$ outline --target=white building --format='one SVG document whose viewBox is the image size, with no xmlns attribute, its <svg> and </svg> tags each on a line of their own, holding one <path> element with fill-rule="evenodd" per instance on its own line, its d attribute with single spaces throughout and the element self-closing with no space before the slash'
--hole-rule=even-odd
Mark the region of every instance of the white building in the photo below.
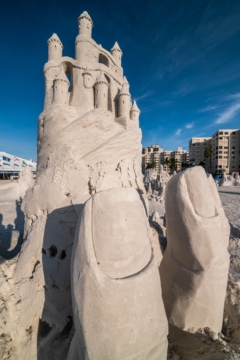
<svg viewBox="0 0 240 360">
<path fill-rule="evenodd" d="M 32 160 L 28 160 L 9 154 L 5 152 L 0 152 L 0 174 L 7 173 L 5 174 L 18 173 L 22 171 L 28 166 L 31 168 L 32 172 L 36 172 L 37 163 Z"/>
</svg>

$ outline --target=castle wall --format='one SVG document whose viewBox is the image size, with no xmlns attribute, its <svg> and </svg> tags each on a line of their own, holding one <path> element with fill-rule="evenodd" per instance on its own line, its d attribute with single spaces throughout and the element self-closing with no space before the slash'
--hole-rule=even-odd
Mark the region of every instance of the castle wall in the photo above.
<svg viewBox="0 0 240 360">
<path fill-rule="evenodd" d="M 94 94 L 93 85 L 96 79 L 93 75 L 92 78 L 92 85 L 93 86 L 89 87 L 84 86 L 83 78 L 83 74 L 84 70 L 80 68 L 74 66 L 73 71 L 73 80 L 72 78 L 73 86 L 72 95 L 70 105 L 75 107 L 80 110 L 79 115 L 83 114 L 94 109 Z"/>
</svg>

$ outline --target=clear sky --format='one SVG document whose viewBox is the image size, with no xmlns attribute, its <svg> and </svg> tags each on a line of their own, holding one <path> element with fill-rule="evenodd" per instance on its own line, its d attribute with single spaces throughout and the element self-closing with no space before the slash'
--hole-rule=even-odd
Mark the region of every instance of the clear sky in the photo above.
<svg viewBox="0 0 240 360">
<path fill-rule="evenodd" d="M 194 136 L 210 136 L 219 128 L 240 128 L 240 0 L 234 0 L 110 0 L 84 0 L 80 1 L 70 0 L 2 0 L 0 6 L 0 74 L 1 78 L 0 95 L 0 151 L 5 151 L 17 156 L 36 159 L 37 119 L 42 110 L 44 91 L 43 65 L 47 60 L 47 40 L 55 31 L 64 45 L 63 55 L 74 57 L 74 45 L 77 34 L 77 18 L 84 10 L 88 11 L 94 22 L 93 39 L 109 50 L 117 40 L 123 52 L 123 64 L 124 72 L 129 81 L 132 97 L 136 100 L 141 111 L 140 122 L 143 133 L 143 145 L 160 144 L 166 151 L 181 146 L 188 150 L 188 140 Z"/>
</svg>

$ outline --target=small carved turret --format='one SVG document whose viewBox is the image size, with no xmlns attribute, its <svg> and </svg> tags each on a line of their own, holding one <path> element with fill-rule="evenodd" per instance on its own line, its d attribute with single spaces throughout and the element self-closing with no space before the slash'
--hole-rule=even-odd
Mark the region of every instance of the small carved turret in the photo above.
<svg viewBox="0 0 240 360">
<path fill-rule="evenodd" d="M 78 27 L 80 36 L 81 35 L 85 35 L 83 36 L 90 37 L 91 39 L 92 34 L 93 22 L 89 14 L 85 11 L 79 16 L 78 21 L 79 26 Z"/>
<path fill-rule="evenodd" d="M 63 47 L 62 43 L 57 35 L 57 34 L 54 33 L 48 40 L 47 42 L 48 46 L 48 61 L 58 59 L 62 57 L 62 53 Z"/>
<path fill-rule="evenodd" d="M 93 83 L 92 85 L 92 75 L 89 70 L 90 69 L 86 68 L 83 73 L 83 83 L 86 89 L 87 87 L 88 89 L 92 87 Z"/>
<path fill-rule="evenodd" d="M 138 123 L 139 119 L 140 111 L 137 105 L 135 99 L 134 101 L 130 111 L 130 116 L 131 120 L 137 121 Z"/>
<path fill-rule="evenodd" d="M 100 74 L 100 75 L 97 79 L 95 85 L 95 108 L 99 108 L 100 107 L 106 109 L 104 110 L 108 110 L 108 89 L 109 85 L 107 80 L 102 70 Z"/>
<path fill-rule="evenodd" d="M 118 116 L 121 117 L 125 117 L 129 118 L 130 116 L 131 97 L 129 90 L 129 84 L 125 76 L 123 86 L 118 96 Z"/>
<path fill-rule="evenodd" d="M 70 83 L 64 71 L 63 67 L 62 66 L 59 73 L 56 77 L 54 81 L 53 88 L 53 104 L 61 104 L 68 105 L 69 97 L 68 88 L 69 90 Z"/>
<path fill-rule="evenodd" d="M 110 52 L 116 61 L 119 66 L 121 66 L 121 59 L 123 54 L 117 42 L 116 41 L 113 47 L 110 51 Z"/>
</svg>

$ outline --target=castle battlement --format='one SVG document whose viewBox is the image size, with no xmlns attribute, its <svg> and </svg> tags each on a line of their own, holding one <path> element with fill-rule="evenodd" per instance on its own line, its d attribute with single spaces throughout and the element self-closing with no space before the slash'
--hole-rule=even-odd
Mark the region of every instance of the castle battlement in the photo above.
<svg viewBox="0 0 240 360">
<path fill-rule="evenodd" d="M 93 21 L 87 12 L 83 12 L 78 19 L 78 25 L 79 33 L 76 38 L 75 45 L 75 59 L 62 55 L 63 45 L 57 34 L 53 34 L 48 41 L 48 61 L 44 66 L 45 88 L 45 94 L 44 109 L 48 109 L 53 104 L 59 104 L 62 100 L 62 104 L 74 107 L 80 116 L 94 109 L 99 107 L 112 112 L 115 119 L 125 117 L 134 121 L 138 124 L 139 111 L 132 108 L 132 104 L 131 95 L 129 91 L 129 83 L 123 75 L 123 69 L 121 65 L 122 51 L 116 41 L 110 51 L 103 48 L 102 45 L 96 43 L 92 38 Z M 58 96 L 56 102 L 57 87 L 55 81 L 61 72 L 61 78 L 65 72 L 65 85 L 62 97 Z M 134 109 L 135 111 L 135 117 L 131 116 Z M 68 84 L 68 88 L 66 91 L 66 84 Z M 70 80 L 69 85 L 67 80 Z"/>
</svg>

